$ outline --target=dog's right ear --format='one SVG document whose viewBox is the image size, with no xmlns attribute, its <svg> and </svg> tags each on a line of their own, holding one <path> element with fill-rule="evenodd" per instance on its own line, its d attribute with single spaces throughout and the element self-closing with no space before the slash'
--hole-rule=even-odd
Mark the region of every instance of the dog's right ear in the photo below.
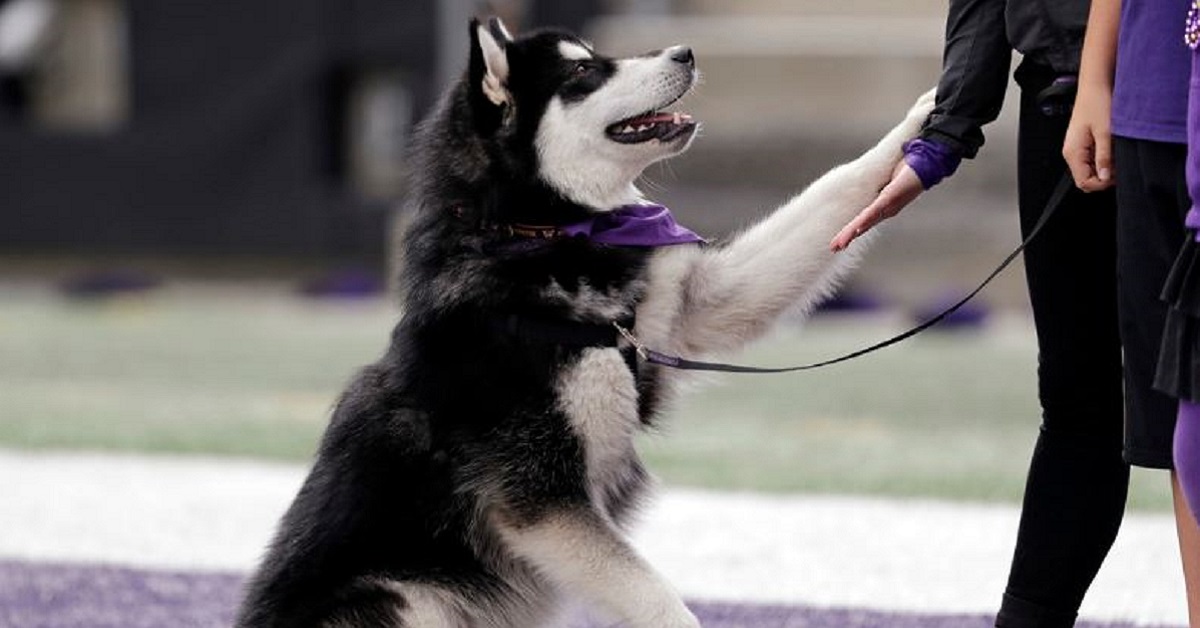
<svg viewBox="0 0 1200 628">
<path fill-rule="evenodd" d="M 479 85 L 489 101 L 498 106 L 511 104 L 511 95 L 507 87 L 509 72 L 509 66 L 506 47 L 512 42 L 512 38 L 499 18 L 491 18 L 485 26 L 476 19 L 472 21 L 472 37 L 473 41 L 472 62 L 473 70 L 475 66 L 475 56 L 479 57 L 481 73 Z"/>
<path fill-rule="evenodd" d="M 510 70 L 507 48 L 513 39 L 499 18 L 490 18 L 486 24 L 477 19 L 472 19 L 470 25 L 471 51 L 468 77 L 471 100 L 477 118 L 487 127 L 495 128 L 500 123 L 505 109 L 513 107 L 512 95 L 507 86 Z"/>
</svg>

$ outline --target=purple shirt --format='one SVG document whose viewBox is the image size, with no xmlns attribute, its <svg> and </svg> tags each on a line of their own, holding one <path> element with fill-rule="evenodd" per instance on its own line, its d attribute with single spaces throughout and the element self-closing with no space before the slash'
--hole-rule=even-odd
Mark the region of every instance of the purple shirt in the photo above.
<svg viewBox="0 0 1200 628">
<path fill-rule="evenodd" d="M 1112 110 L 1112 134 L 1129 138 L 1183 144 L 1188 140 L 1186 95 L 1189 60 L 1188 49 L 1179 34 L 1190 4 L 1187 0 L 1124 0 L 1122 4 Z"/>
<path fill-rule="evenodd" d="M 1191 73 L 1189 85 L 1187 129 L 1189 138 L 1186 171 L 1187 184 L 1190 196 L 1193 200 L 1192 206 L 1186 217 L 1186 226 L 1193 229 L 1200 229 L 1200 50 L 1191 50 Z M 1197 237 L 1200 242 L 1200 232 Z"/>
</svg>

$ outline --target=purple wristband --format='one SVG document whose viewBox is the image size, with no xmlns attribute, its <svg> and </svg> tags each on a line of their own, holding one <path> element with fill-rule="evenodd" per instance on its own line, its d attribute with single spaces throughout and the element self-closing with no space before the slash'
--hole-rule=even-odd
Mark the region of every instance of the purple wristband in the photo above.
<svg viewBox="0 0 1200 628">
<path fill-rule="evenodd" d="M 961 162 L 962 158 L 947 145 L 931 140 L 917 138 L 907 142 L 903 145 L 904 161 L 917 175 L 921 182 L 924 189 L 928 190 L 955 172 Z"/>
</svg>

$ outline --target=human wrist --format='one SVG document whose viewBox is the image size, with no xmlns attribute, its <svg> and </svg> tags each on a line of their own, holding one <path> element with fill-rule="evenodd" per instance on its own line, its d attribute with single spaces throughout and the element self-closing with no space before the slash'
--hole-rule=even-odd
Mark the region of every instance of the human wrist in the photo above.
<svg viewBox="0 0 1200 628">
<path fill-rule="evenodd" d="M 905 143 L 903 147 L 904 161 L 914 172 L 925 190 L 930 189 L 955 172 L 960 164 L 962 157 L 948 145 L 928 138 L 916 138 Z"/>
<path fill-rule="evenodd" d="M 1076 108 L 1083 106 L 1106 106 L 1111 102 L 1113 90 L 1113 79 L 1109 76 L 1087 76 L 1080 74 L 1078 81 L 1078 86 L 1076 98 Z"/>
</svg>

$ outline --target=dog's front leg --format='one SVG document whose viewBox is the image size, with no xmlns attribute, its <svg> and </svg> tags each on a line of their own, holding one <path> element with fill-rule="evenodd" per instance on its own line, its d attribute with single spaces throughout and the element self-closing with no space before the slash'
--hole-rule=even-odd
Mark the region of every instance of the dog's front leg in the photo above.
<svg viewBox="0 0 1200 628">
<path fill-rule="evenodd" d="M 828 294 L 856 260 L 862 246 L 857 245 L 840 254 L 831 253 L 829 243 L 840 229 L 872 201 L 889 179 L 902 154 L 902 143 L 915 136 L 933 105 L 933 92 L 923 96 L 911 109 L 904 120 L 858 159 L 833 169 L 779 209 L 724 246 L 705 251 L 693 262 L 684 282 L 675 346 L 692 355 L 733 350 L 764 333 L 786 309 L 796 306 L 806 309 Z M 672 254 L 660 255 L 668 267 Z"/>
<path fill-rule="evenodd" d="M 630 628 L 696 628 L 700 625 L 673 588 L 642 559 L 612 524 L 585 507 L 557 511 L 540 517 L 534 522 L 514 523 L 510 521 L 500 524 L 501 535 L 507 547 L 517 556 L 531 563 L 540 574 L 562 590 L 615 615 Z"/>
</svg>

